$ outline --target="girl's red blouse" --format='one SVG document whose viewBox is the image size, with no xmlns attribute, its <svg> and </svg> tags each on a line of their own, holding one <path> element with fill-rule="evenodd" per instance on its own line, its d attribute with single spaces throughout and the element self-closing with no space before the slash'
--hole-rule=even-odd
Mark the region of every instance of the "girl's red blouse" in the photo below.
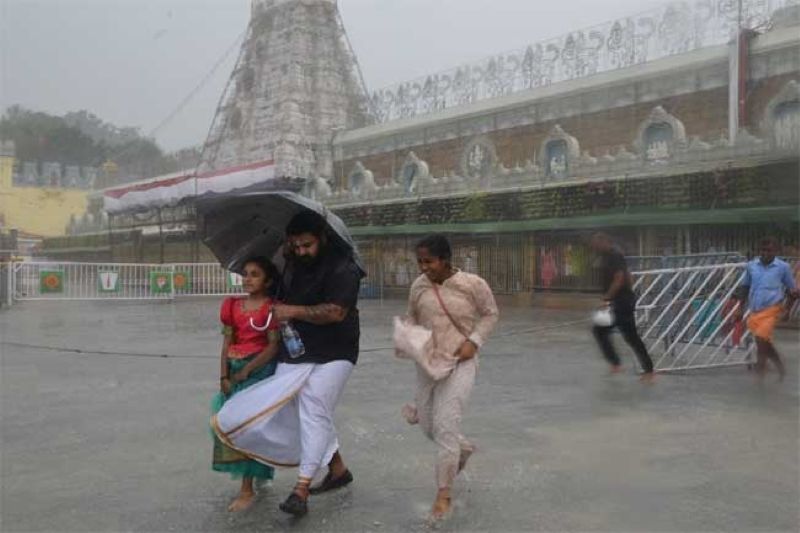
<svg viewBox="0 0 800 533">
<path fill-rule="evenodd" d="M 257 309 L 248 311 L 245 307 L 246 297 L 229 297 L 222 302 L 220 313 L 220 319 L 223 325 L 223 334 L 232 334 L 233 339 L 228 352 L 228 358 L 239 359 L 251 356 L 264 350 L 269 344 L 267 331 L 260 331 L 252 326 L 263 328 L 269 319 L 273 301 L 268 299 Z M 281 325 L 273 319 L 266 330 L 272 331 L 279 330 Z"/>
</svg>

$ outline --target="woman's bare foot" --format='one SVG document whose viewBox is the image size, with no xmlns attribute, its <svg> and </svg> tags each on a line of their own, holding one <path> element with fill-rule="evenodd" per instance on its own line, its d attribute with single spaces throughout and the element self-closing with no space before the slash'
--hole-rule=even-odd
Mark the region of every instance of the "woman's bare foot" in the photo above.
<svg viewBox="0 0 800 533">
<path fill-rule="evenodd" d="M 247 509 L 252 505 L 255 498 L 255 492 L 240 492 L 238 496 L 230 503 L 227 509 L 230 512 L 239 512 L 243 511 Z"/>
<path fill-rule="evenodd" d="M 419 421 L 418 412 L 416 406 L 412 404 L 406 403 L 401 409 L 401 414 L 408 424 L 413 425 L 417 424 Z"/>
<path fill-rule="evenodd" d="M 440 489 L 437 494 L 437 496 L 431 511 L 431 518 L 434 520 L 443 520 L 449 516 L 451 509 L 451 501 L 449 489 Z"/>
</svg>

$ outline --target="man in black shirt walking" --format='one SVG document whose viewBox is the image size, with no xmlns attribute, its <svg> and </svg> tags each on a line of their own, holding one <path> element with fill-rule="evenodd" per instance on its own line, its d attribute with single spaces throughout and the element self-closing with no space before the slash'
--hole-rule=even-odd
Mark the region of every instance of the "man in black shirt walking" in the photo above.
<svg viewBox="0 0 800 533">
<path fill-rule="evenodd" d="M 636 297 L 632 289 L 631 279 L 624 257 L 614 246 L 609 236 L 603 233 L 597 233 L 592 236 L 591 247 L 601 258 L 601 278 L 604 302 L 610 307 L 614 317 L 614 323 L 609 326 L 594 325 L 593 332 L 606 360 L 610 363 L 613 374 L 622 370 L 620 359 L 613 346 L 609 337 L 614 327 L 618 328 L 626 341 L 634 351 L 644 372 L 641 379 L 651 383 L 654 377 L 652 361 L 642 340 L 637 331 L 634 312 L 635 312 Z"/>
<path fill-rule="evenodd" d="M 276 375 L 306 368 L 310 369 L 309 378 L 297 394 L 301 448 L 298 482 L 290 496 L 279 508 L 298 517 L 306 514 L 308 495 L 335 489 L 349 484 L 353 479 L 340 454 L 333 419 L 333 412 L 346 382 L 357 360 L 360 334 L 357 300 L 362 272 L 350 253 L 338 250 L 328 242 L 325 221 L 318 214 L 308 211 L 296 215 L 287 226 L 287 267 L 283 303 L 274 305 L 274 318 L 285 324 L 283 328 L 284 345 Z M 327 463 L 330 470 L 320 486 L 311 488 L 310 483 L 318 469 Z"/>
</svg>

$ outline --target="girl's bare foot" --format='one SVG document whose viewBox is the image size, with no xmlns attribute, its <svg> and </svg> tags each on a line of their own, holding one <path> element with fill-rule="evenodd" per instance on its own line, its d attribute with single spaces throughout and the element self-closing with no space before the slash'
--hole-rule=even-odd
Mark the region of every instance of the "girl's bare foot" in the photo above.
<svg viewBox="0 0 800 533">
<path fill-rule="evenodd" d="M 230 512 L 240 512 L 245 510 L 249 508 L 252 504 L 255 498 L 255 492 L 240 492 L 238 496 L 230 503 L 227 509 Z"/>
<path fill-rule="evenodd" d="M 255 497 L 255 492 L 253 486 L 253 477 L 244 477 L 242 480 L 240 491 L 238 495 L 229 505 L 227 510 L 230 512 L 237 512 L 244 511 L 252 505 Z"/>
</svg>

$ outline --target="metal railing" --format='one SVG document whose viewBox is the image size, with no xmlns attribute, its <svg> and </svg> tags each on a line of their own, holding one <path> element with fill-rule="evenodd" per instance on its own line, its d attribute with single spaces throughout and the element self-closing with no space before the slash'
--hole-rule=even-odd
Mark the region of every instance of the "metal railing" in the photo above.
<svg viewBox="0 0 800 533">
<path fill-rule="evenodd" d="M 739 27 L 760 30 L 769 27 L 774 12 L 779 8 L 796 4 L 796 0 L 749 0 L 731 1 L 698 0 L 694 2 L 672 2 L 647 11 L 575 31 L 519 49 L 496 54 L 477 62 L 438 72 L 374 91 L 371 96 L 373 112 L 380 123 L 433 113 L 461 105 L 518 93 L 527 90 L 623 68 L 711 46 L 728 43 Z"/>
<path fill-rule="evenodd" d="M 177 297 L 204 296 L 221 296 L 243 293 L 240 276 L 214 263 L 131 264 L 115 263 L 47 262 L 18 262 L 0 264 L 0 302 L 10 306 L 15 301 L 46 300 L 170 300 Z M 385 283 L 385 272 L 381 265 L 374 262 L 367 262 L 367 277 L 361 281 L 360 298 L 383 299 Z"/>
<path fill-rule="evenodd" d="M 467 245 L 454 238 L 452 264 L 461 270 L 478 275 L 487 281 L 494 293 L 508 295 L 540 290 L 593 291 L 599 286 L 597 272 L 585 258 L 586 254 L 577 247 L 572 248 L 568 245 L 554 247 L 534 246 L 526 239 L 504 239 L 498 244 L 494 237 L 490 239 L 474 239 Z M 381 299 L 388 296 L 403 297 L 419 274 L 413 250 L 413 240 L 392 239 L 358 246 L 368 275 L 362 280 L 360 298 Z"/>
<path fill-rule="evenodd" d="M 242 293 L 239 275 L 227 271 L 215 263 L 138 264 L 128 263 L 30 262 L 9 263 L 7 281 L 7 302 L 37 300 L 171 300 L 178 296 L 214 296 Z"/>
<path fill-rule="evenodd" d="M 4 305 L 10 306 L 12 302 L 12 277 L 11 273 L 12 265 L 9 261 L 8 263 L 0 263 L 0 308 Z"/>
<path fill-rule="evenodd" d="M 175 274 L 175 291 L 177 296 L 213 296 L 242 293 L 241 280 L 238 274 L 226 270 L 216 263 L 175 263 L 171 265 Z"/>
<path fill-rule="evenodd" d="M 596 263 L 596 257 L 581 236 L 571 238 L 556 234 L 505 234 L 501 235 L 449 235 L 453 254 L 452 262 L 458 268 L 478 275 L 485 279 L 496 294 L 513 294 L 532 291 L 567 291 L 596 292 L 600 290 L 600 272 Z M 368 275 L 362 284 L 362 297 L 377 298 L 386 293 L 408 288 L 418 275 L 414 248 L 419 237 L 410 236 L 398 237 L 387 236 L 359 240 L 358 245 Z M 671 256 L 626 256 L 630 271 L 638 271 L 740 262 L 745 260 L 737 251 Z"/>
<path fill-rule="evenodd" d="M 739 302 L 732 295 L 741 284 L 747 263 L 728 263 L 723 264 L 661 269 L 634 273 L 634 288 L 638 296 L 636 310 L 639 329 L 653 358 L 656 371 L 660 372 L 748 364 L 753 362 L 754 344 L 750 333 L 745 326 L 747 313 L 738 313 Z"/>
<path fill-rule="evenodd" d="M 626 261 L 629 269 L 633 271 L 639 271 L 688 267 L 732 263 L 736 263 L 745 261 L 745 257 L 736 252 L 721 252 L 717 253 L 692 254 L 663 256 L 627 256 Z"/>
</svg>

